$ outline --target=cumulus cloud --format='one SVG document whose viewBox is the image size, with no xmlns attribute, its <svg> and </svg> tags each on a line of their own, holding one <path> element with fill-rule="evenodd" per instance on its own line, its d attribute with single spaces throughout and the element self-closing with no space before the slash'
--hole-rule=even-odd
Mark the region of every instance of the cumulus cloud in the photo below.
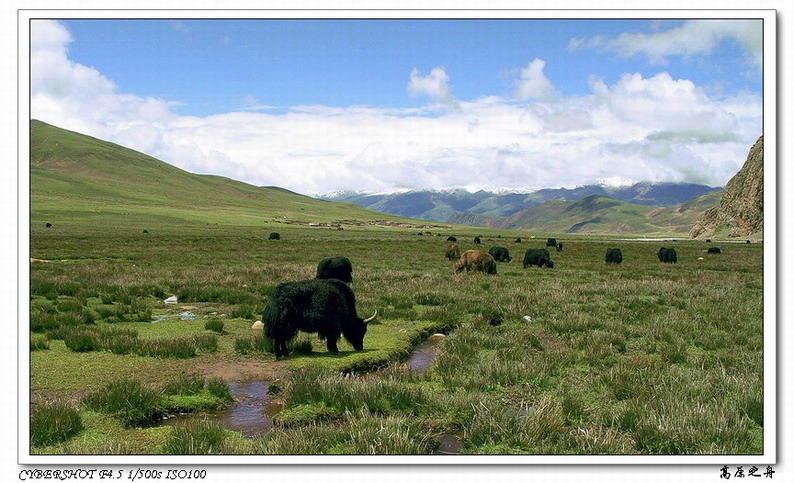
<svg viewBox="0 0 794 483">
<path fill-rule="evenodd" d="M 520 77 L 517 83 L 516 97 L 523 100 L 531 99 L 542 100 L 548 100 L 556 96 L 557 94 L 553 85 L 543 72 L 546 62 L 541 59 L 534 59 L 526 67 L 521 69 L 520 73 Z"/>
<path fill-rule="evenodd" d="M 407 87 L 407 91 L 413 95 L 422 94 L 429 97 L 440 104 L 451 105 L 454 101 L 449 86 L 449 77 L 443 67 L 434 67 L 427 76 L 422 76 L 420 71 L 416 68 L 412 69 Z"/>
<path fill-rule="evenodd" d="M 572 97 L 557 96 L 553 102 L 538 102 L 535 97 L 520 101 L 491 96 L 469 101 L 457 100 L 455 110 L 438 104 L 409 109 L 364 107 L 295 106 L 277 110 L 264 110 L 256 97 L 242 99 L 250 109 L 202 117 L 175 115 L 170 101 L 121 93 L 110 79 L 91 67 L 75 63 L 68 58 L 69 33 L 57 22 L 33 21 L 31 105 L 34 118 L 139 150 L 190 172 L 223 175 L 257 185 L 275 185 L 311 195 L 340 190 L 392 191 L 396 189 L 429 188 L 505 189 L 526 190 L 593 183 L 597 180 L 615 183 L 622 179 L 660 181 L 697 181 L 721 186 L 740 168 L 751 145 L 761 133 L 761 99 L 747 92 L 730 98 L 715 98 L 688 79 L 677 79 L 664 72 L 649 77 L 626 73 L 612 85 L 592 77 L 589 94 Z M 415 93 L 429 96 L 435 103 L 452 99 L 445 71 L 438 67 L 425 76 L 414 70 L 409 84 Z M 527 79 L 542 73 L 543 65 L 528 63 Z"/>
<path fill-rule="evenodd" d="M 596 36 L 589 38 L 575 38 L 570 41 L 569 48 L 575 49 L 585 47 L 602 49 L 616 52 L 619 56 L 630 57 L 637 55 L 645 55 L 652 63 L 665 64 L 670 56 L 680 56 L 689 57 L 700 54 L 707 54 L 713 51 L 719 43 L 726 39 L 732 39 L 741 46 L 753 66 L 760 69 L 762 58 L 762 20 L 688 20 L 678 27 L 651 33 L 623 33 L 616 37 Z"/>
</svg>

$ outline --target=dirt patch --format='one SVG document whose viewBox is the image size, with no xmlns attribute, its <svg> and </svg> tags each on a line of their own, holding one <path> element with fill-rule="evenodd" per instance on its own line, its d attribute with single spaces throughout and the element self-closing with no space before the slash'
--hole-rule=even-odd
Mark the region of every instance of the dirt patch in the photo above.
<svg viewBox="0 0 794 483">
<path fill-rule="evenodd" d="M 283 364 L 270 359 L 241 358 L 227 358 L 220 360 L 207 361 L 196 366 L 195 372 L 206 378 L 213 378 L 217 377 L 229 382 L 270 381 L 284 378 L 289 372 Z"/>
</svg>

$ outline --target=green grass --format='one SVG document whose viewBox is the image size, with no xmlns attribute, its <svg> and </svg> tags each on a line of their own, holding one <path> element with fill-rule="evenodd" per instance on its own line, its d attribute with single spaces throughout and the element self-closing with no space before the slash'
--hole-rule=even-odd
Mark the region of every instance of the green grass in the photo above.
<svg viewBox="0 0 794 483">
<path fill-rule="evenodd" d="M 64 441 L 76 434 L 84 428 L 78 410 L 64 403 L 57 402 L 39 404 L 32 407 L 30 421 L 30 441 L 32 446 L 47 446 Z"/>
<path fill-rule="evenodd" d="M 127 296 L 145 302 L 156 322 L 67 322 L 64 326 L 101 332 L 112 328 L 133 330 L 139 341 L 165 342 L 204 335 L 216 337 L 216 351 L 200 350 L 188 360 L 127 353 L 69 351 L 61 339 L 48 339 L 49 349 L 31 351 L 33 393 L 67 394 L 110 383 L 114 378 L 131 377 L 152 384 L 199 366 L 206 367 L 238 357 L 275 364 L 297 374 L 304 370 L 362 372 L 407 357 L 410 347 L 431 332 L 451 330 L 435 363 L 421 377 L 367 386 L 361 399 L 330 393 L 313 399 L 288 398 L 288 411 L 297 406 L 334 408 L 329 423 L 324 415 L 312 424 L 308 415 L 275 432 L 307 431 L 317 423 L 325 431 L 351 429 L 344 412 L 364 410 L 374 418 L 415 418 L 431 452 L 436 432 L 451 430 L 463 434 L 463 450 L 468 453 L 511 452 L 703 453 L 708 454 L 759 453 L 763 419 L 760 378 L 762 364 L 760 251 L 758 245 L 724 244 L 723 256 L 697 260 L 705 250 L 703 242 L 677 241 L 679 261 L 675 266 L 658 263 L 655 243 L 559 237 L 567 249 L 553 254 L 554 270 L 523 269 L 519 264 L 499 264 L 499 276 L 455 275 L 443 258 L 444 241 L 410 234 L 346 230 L 339 235 L 302 228 L 279 241 L 277 265 L 259 251 L 260 239 L 245 228 L 226 227 L 205 235 L 173 229 L 165 241 L 170 250 L 154 251 L 111 231 L 86 237 L 70 229 L 62 236 L 34 239 L 33 250 L 51 259 L 84 251 L 96 260 L 80 264 L 33 264 L 32 277 L 41 292 L 56 291 L 52 300 L 37 294 L 31 302 L 36 314 L 56 315 L 79 305 L 61 303 L 71 297 L 91 308 L 123 304 Z M 334 253 L 352 254 L 358 313 L 367 317 L 377 308 L 381 317 L 369 327 L 363 351 L 356 352 L 342 339 L 338 356 L 331 355 L 315 335 L 300 335 L 295 342 L 312 345 L 308 355 L 295 351 L 276 364 L 259 331 L 251 330 L 250 318 L 236 318 L 234 299 L 263 308 L 272 289 L 279 282 L 312 277 L 318 259 Z M 557 439 L 532 436 L 528 421 L 511 422 L 506 416 L 523 407 L 540 409 L 563 430 Z M 201 301 L 183 302 L 195 306 L 193 320 L 181 320 L 182 307 L 164 306 L 161 299 L 188 284 L 212 287 Z M 202 243 L 213 256 L 204 263 L 187 265 L 175 254 Z M 621 246 L 625 261 L 618 267 L 603 264 L 603 252 L 610 246 Z M 352 445 L 333 440 L 330 447 L 315 447 L 317 453 L 351 450 Z M 224 320 L 223 332 L 208 334 L 205 325 L 211 319 Z M 509 424 L 522 428 L 524 436 L 509 436 L 496 429 Z M 471 403 L 489 408 L 490 420 L 471 412 Z M 722 396 L 721 384 L 742 395 L 733 401 Z M 317 376 L 318 388 L 332 383 L 335 376 Z M 675 404 L 702 409 L 702 414 L 676 410 Z M 495 328 L 486 322 L 495 313 L 505 320 Z M 254 451 L 247 443 L 234 443 L 234 451 Z M 546 238 L 539 236 L 520 247 L 542 245 Z M 250 342 L 243 355 L 235 347 L 238 340 Z M 393 402 L 395 392 L 405 396 L 406 404 Z M 232 290 L 227 297 L 216 291 L 226 285 Z M 719 421 L 719 428 L 707 428 L 707 420 Z M 60 286 L 72 295 L 59 294 Z"/>
</svg>

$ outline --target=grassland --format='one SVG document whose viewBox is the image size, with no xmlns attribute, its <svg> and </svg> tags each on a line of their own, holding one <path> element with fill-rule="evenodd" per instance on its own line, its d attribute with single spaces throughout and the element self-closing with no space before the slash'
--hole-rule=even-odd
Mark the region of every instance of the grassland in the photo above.
<svg viewBox="0 0 794 483">
<path fill-rule="evenodd" d="M 706 255 L 706 243 L 690 241 L 667 242 L 678 250 L 678 264 L 660 264 L 654 255 L 661 243 L 557 236 L 566 248 L 552 253 L 555 269 L 520 268 L 522 251 L 543 245 L 544 236 L 517 232 L 525 242 L 515 243 L 479 228 L 456 230 L 461 247 L 469 250 L 474 235 L 484 235 L 482 249 L 498 244 L 509 248 L 516 262 L 498 265 L 498 275 L 455 274 L 443 255 L 447 235 L 419 234 L 413 229 L 348 229 L 340 231 L 316 227 L 287 227 L 278 241 L 267 240 L 268 228 L 229 225 L 151 224 L 148 234 L 122 223 L 110 226 L 63 223 L 49 228 L 37 223 L 31 227 L 31 257 L 42 260 L 31 264 L 31 317 L 102 329 L 134 330 L 139 340 L 169 340 L 203 335 L 217 337 L 216 349 L 199 349 L 189 358 L 114 353 L 106 349 L 75 353 L 46 329 L 37 330 L 31 357 L 31 392 L 34 406 L 56 400 L 72 402 L 82 416 L 82 430 L 64 442 L 32 450 L 45 453 L 165 453 L 181 446 L 170 439 L 172 428 L 125 427 L 118 420 L 83 406 L 85 396 L 117 380 L 132 379 L 154 388 L 186 374 L 229 379 L 280 380 L 287 406 L 282 424 L 260 439 L 248 440 L 231 433 L 220 439 L 212 429 L 212 445 L 189 444 L 212 452 L 252 454 L 432 453 L 442 435 L 455 435 L 469 454 L 754 454 L 762 452 L 762 250 L 759 244 L 721 243 L 721 255 Z M 353 285 L 360 314 L 380 313 L 380 323 L 371 326 L 361 353 L 342 342 L 340 356 L 331 356 L 313 336 L 311 355 L 295 354 L 277 363 L 269 353 L 236 353 L 235 340 L 260 336 L 250 328 L 277 282 L 313 277 L 318 259 L 346 254 L 354 264 Z M 391 366 L 378 378 L 338 376 L 338 370 L 360 372 L 405 357 L 413 344 L 437 329 L 449 333 L 434 364 L 421 375 Z M 606 266 L 602 255 L 609 246 L 621 246 L 625 258 L 621 266 Z M 205 329 L 208 319 L 224 321 L 221 333 Z M 498 313 L 505 321 L 495 328 L 486 321 Z M 180 304 L 168 307 L 161 300 L 176 294 Z M 182 320 L 181 313 L 190 311 L 196 319 Z"/>
</svg>

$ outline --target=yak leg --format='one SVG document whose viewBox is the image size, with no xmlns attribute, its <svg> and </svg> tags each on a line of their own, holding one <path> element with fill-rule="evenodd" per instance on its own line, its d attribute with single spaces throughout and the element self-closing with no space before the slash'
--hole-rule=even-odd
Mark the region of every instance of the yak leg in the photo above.
<svg viewBox="0 0 794 483">
<path fill-rule="evenodd" d="M 337 347 L 337 340 L 336 338 L 328 337 L 327 340 L 327 347 L 328 351 L 336 355 L 338 355 L 339 351 Z"/>
<path fill-rule="evenodd" d="M 278 340 L 280 341 L 276 341 L 275 351 L 275 355 L 277 359 L 281 357 L 286 357 L 288 354 L 288 352 L 286 344 L 286 340 Z"/>
</svg>

